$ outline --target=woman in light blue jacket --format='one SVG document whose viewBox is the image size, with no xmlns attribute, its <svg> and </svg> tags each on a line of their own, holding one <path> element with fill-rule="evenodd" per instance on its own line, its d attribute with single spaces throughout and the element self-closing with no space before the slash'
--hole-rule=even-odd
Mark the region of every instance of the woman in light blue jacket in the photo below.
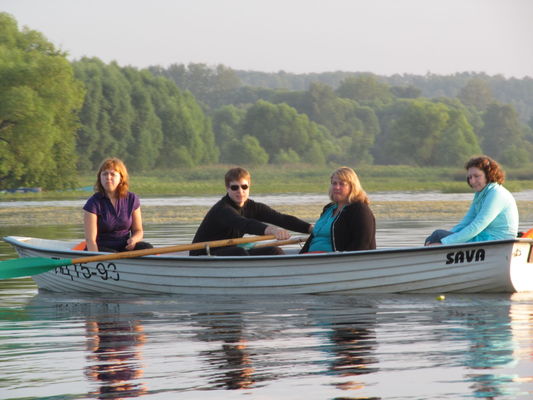
<svg viewBox="0 0 533 400">
<path fill-rule="evenodd" d="M 472 203 L 465 217 L 449 231 L 443 230 L 436 230 L 425 240 L 425 245 L 451 244 L 469 242 L 475 242 L 489 240 L 514 239 L 517 235 L 519 220 L 518 212 L 515 200 L 511 193 L 502 186 L 505 175 L 499 164 L 487 156 L 482 156 L 469 159 L 465 166 L 467 173 L 467 182 L 476 192 Z"/>
</svg>

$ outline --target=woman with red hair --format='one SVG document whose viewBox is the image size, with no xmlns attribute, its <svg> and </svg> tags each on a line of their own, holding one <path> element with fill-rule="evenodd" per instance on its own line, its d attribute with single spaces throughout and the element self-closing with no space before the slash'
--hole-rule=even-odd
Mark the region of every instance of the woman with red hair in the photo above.
<svg viewBox="0 0 533 400">
<path fill-rule="evenodd" d="M 116 158 L 109 158 L 103 161 L 98 171 L 95 186 L 95 194 L 89 198 L 84 207 L 84 225 L 86 249 L 90 251 L 100 251 L 117 252 L 153 248 L 151 244 L 142 241 L 143 237 L 143 230 L 139 196 L 129 191 L 129 177 L 126 167 L 122 161 Z"/>
<path fill-rule="evenodd" d="M 425 240 L 425 245 L 453 244 L 458 243 L 492 240 L 513 239 L 517 237 L 519 217 L 515 200 L 511 193 L 502 186 L 505 176 L 504 172 L 496 161 L 487 156 L 472 157 L 465 165 L 467 172 L 466 180 L 470 187 L 476 192 L 472 203 L 465 217 L 455 226 L 448 231 L 444 230 L 436 230 Z"/>
</svg>

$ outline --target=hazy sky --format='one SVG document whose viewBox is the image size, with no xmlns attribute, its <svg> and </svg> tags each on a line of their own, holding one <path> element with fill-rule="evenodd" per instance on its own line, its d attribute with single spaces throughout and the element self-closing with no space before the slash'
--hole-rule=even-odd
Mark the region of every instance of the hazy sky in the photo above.
<svg viewBox="0 0 533 400">
<path fill-rule="evenodd" d="M 20 25 L 40 31 L 54 44 L 69 53 L 72 60 L 84 56 L 98 57 L 106 63 L 115 60 L 121 65 L 144 67 L 151 65 L 167 66 L 173 63 L 205 63 L 209 65 L 223 64 L 236 69 L 276 72 L 280 70 L 297 73 L 333 71 L 365 71 L 386 75 L 397 73 L 427 74 L 449 74 L 466 71 L 485 72 L 491 75 L 502 74 L 507 77 L 533 77 L 533 0 L 239 0 L 0 0 L 0 10 L 12 14 Z"/>
</svg>

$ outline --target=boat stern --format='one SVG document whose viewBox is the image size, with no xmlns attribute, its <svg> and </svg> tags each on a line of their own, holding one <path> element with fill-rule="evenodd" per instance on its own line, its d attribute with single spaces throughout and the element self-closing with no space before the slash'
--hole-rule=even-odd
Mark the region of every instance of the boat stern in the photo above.
<svg viewBox="0 0 533 400">
<path fill-rule="evenodd" d="M 510 265 L 510 278 L 515 291 L 518 292 L 533 292 L 533 239 L 519 239 L 514 243 L 511 257 L 512 257 Z"/>
</svg>

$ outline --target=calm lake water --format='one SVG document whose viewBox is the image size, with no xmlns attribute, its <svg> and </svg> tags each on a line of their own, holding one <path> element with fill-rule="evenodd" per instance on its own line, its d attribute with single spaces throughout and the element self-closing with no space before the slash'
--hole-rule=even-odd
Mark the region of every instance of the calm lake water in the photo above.
<svg viewBox="0 0 533 400">
<path fill-rule="evenodd" d="M 32 279 L 15 279 L 0 282 L 0 399 L 120 399 L 131 398 L 154 399 L 403 399 L 533 399 L 533 294 L 471 295 L 447 295 L 444 301 L 436 300 L 436 294 L 427 295 L 242 297 L 238 296 L 124 296 L 38 293 Z M 455 221 L 397 221 L 378 221 L 378 243 L 380 247 L 419 245 L 433 228 L 451 226 Z M 157 246 L 189 242 L 198 224 L 166 224 L 145 226 L 147 239 Z M 82 238 L 82 226 L 0 227 L 0 235 L 24 235 L 51 238 Z M 0 259 L 16 257 L 12 249 L 1 242 Z M 533 226 L 533 221 L 521 221 L 522 228 Z"/>
</svg>

